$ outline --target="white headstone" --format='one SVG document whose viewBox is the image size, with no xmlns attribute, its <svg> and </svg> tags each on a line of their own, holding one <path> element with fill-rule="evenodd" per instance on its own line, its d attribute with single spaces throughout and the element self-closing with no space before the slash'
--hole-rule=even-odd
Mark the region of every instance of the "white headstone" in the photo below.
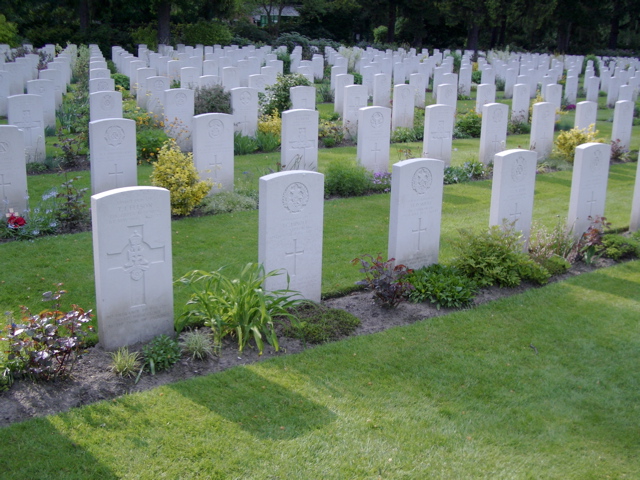
<svg viewBox="0 0 640 480">
<path fill-rule="evenodd" d="M 497 153 L 494 158 L 493 177 L 489 224 L 499 226 L 506 222 L 513 225 L 514 230 L 522 232 L 525 247 L 528 242 L 530 234 L 533 210 L 537 160 L 537 154 L 529 150 L 513 149 Z"/>
<path fill-rule="evenodd" d="M 315 110 L 316 106 L 316 91 L 315 87 L 311 86 L 298 86 L 290 88 L 290 96 L 292 104 L 292 109 L 308 109 Z"/>
<path fill-rule="evenodd" d="M 342 118 L 344 132 L 353 139 L 357 135 L 358 113 L 359 109 L 367 106 L 368 96 L 367 87 L 363 85 L 349 85 L 343 88 L 344 96 L 344 102 Z"/>
<path fill-rule="evenodd" d="M 604 216 L 611 148 L 609 144 L 593 143 L 588 143 L 576 147 L 572 177 L 571 190 L 567 227 L 573 229 L 574 238 L 579 239 L 588 229 L 591 223 L 595 218 Z"/>
<path fill-rule="evenodd" d="M 494 155 L 506 149 L 506 143 L 508 116 L 508 106 L 500 103 L 491 103 L 483 105 L 482 114 L 481 133 L 480 142 L 479 159 L 485 166 L 493 161 Z"/>
<path fill-rule="evenodd" d="M 38 162 L 43 162 L 46 155 L 45 147 L 44 118 L 42 101 L 39 95 L 27 94 L 22 95 L 17 95 L 8 97 L 8 124 L 16 126 L 22 130 L 24 137 L 25 146 L 24 155 L 27 163 Z"/>
<path fill-rule="evenodd" d="M 89 98 L 90 106 L 90 121 L 92 122 L 97 120 L 123 118 L 122 93 L 118 91 L 100 91 L 95 93 L 90 94 Z"/>
<path fill-rule="evenodd" d="M 357 158 L 360 164 L 372 172 L 388 172 L 389 166 L 389 152 L 391 125 L 391 111 L 389 108 L 373 106 L 359 109 L 357 144 Z"/>
<path fill-rule="evenodd" d="M 95 79 L 89 80 L 89 93 L 95 93 L 99 91 L 115 91 L 115 81 L 110 78 L 108 79 Z"/>
<path fill-rule="evenodd" d="M 347 86 L 354 85 L 354 76 L 350 74 L 339 74 L 335 76 L 334 83 L 334 112 L 342 114 L 344 110 L 344 88 Z"/>
<path fill-rule="evenodd" d="M 284 269 L 287 273 L 268 278 L 263 287 L 269 291 L 287 288 L 287 274 L 290 280 L 289 288 L 301 292 L 302 297 L 319 303 L 321 296 L 323 224 L 324 190 L 324 176 L 318 172 L 292 171 L 275 173 L 259 178 L 259 248 L 258 257 L 267 272 Z"/>
<path fill-rule="evenodd" d="M 389 225 L 388 258 L 395 258 L 395 265 L 403 264 L 410 268 L 415 269 L 438 262 L 443 193 L 444 162 L 435 159 L 419 158 L 399 162 L 393 165 L 392 172 L 391 203 Z"/>
<path fill-rule="evenodd" d="M 600 87 L 600 78 L 594 76 L 587 78 L 586 85 L 586 100 L 597 103 L 598 102 L 598 98 Z"/>
<path fill-rule="evenodd" d="M 630 149 L 631 138 L 633 122 L 634 104 L 630 101 L 616 101 L 615 106 L 611 140 L 618 143 L 619 148 L 626 152 Z"/>
<path fill-rule="evenodd" d="M 457 107 L 457 86 L 453 84 L 446 83 L 438 85 L 436 98 L 438 104 L 442 104 L 450 106 L 455 110 Z"/>
<path fill-rule="evenodd" d="M 513 122 L 524 123 L 528 123 L 530 98 L 529 97 L 529 84 L 515 84 L 513 90 L 511 119 Z"/>
<path fill-rule="evenodd" d="M 576 109 L 574 127 L 578 128 L 582 130 L 589 129 L 595 132 L 595 127 L 597 116 L 598 105 L 596 102 L 584 101 L 576 103 Z"/>
<path fill-rule="evenodd" d="M 222 190 L 233 191 L 234 185 L 234 136 L 233 115 L 218 113 L 208 113 L 199 115 L 193 117 L 193 160 L 202 180 L 210 179 L 213 183 L 211 194 Z"/>
<path fill-rule="evenodd" d="M 392 122 L 392 131 L 395 131 L 398 127 L 413 128 L 414 120 L 414 103 L 415 97 L 412 86 L 405 84 L 396 84 L 393 89 Z"/>
<path fill-rule="evenodd" d="M 307 109 L 296 109 L 282 112 L 282 132 L 281 155 L 281 165 L 283 170 L 307 170 L 316 171 L 318 163 L 318 132 L 319 112 Z"/>
<path fill-rule="evenodd" d="M 486 104 L 491 103 L 495 103 L 496 89 L 495 84 L 481 84 L 477 86 L 476 109 L 476 113 L 482 113 L 482 107 Z"/>
<path fill-rule="evenodd" d="M 156 76 L 147 78 L 147 87 L 148 95 L 146 107 L 147 111 L 153 115 L 158 120 L 164 120 L 164 113 L 165 91 L 169 90 L 170 82 L 168 77 L 164 76 Z"/>
<path fill-rule="evenodd" d="M 27 93 L 38 95 L 42 98 L 42 102 L 44 125 L 55 130 L 56 126 L 55 105 L 55 86 L 53 80 L 39 79 L 37 80 L 33 80 L 27 81 Z"/>
<path fill-rule="evenodd" d="M 231 105 L 234 118 L 234 127 L 235 131 L 240 133 L 245 136 L 255 137 L 257 129 L 258 119 L 258 93 L 255 89 L 247 87 L 239 87 L 231 90 Z"/>
<path fill-rule="evenodd" d="M 110 350 L 140 342 L 146 342 L 161 334 L 174 336 L 174 328 L 170 195 L 168 190 L 155 187 L 127 187 L 104 192 L 91 197 L 94 263 L 99 341 L 103 348 Z"/>
<path fill-rule="evenodd" d="M 177 144 L 183 152 L 187 152 L 192 151 L 192 121 L 194 114 L 194 90 L 180 88 L 178 89 L 170 89 L 165 91 L 164 109 L 165 123 L 164 129 L 167 135 L 176 140 Z"/>
<path fill-rule="evenodd" d="M 89 123 L 89 137 L 91 161 L 91 175 L 92 193 L 95 194 L 116 188 L 137 186 L 136 131 L 136 125 L 134 120 L 124 119 L 103 119 Z"/>
<path fill-rule="evenodd" d="M 446 166 L 450 166 L 452 154 L 452 140 L 455 110 L 450 106 L 437 104 L 426 107 L 425 112 L 425 117 L 423 143 L 423 150 L 422 154 L 424 158 L 430 158 L 442 160 Z"/>
<path fill-rule="evenodd" d="M 639 154 L 638 166 L 636 170 L 636 175 L 634 191 L 631 209 L 631 214 L 629 231 L 634 232 L 640 229 L 640 156 Z"/>
<path fill-rule="evenodd" d="M 11 208 L 18 215 L 22 216 L 27 208 L 28 204 L 27 177 L 26 166 L 24 152 L 24 138 L 23 134 L 18 127 L 9 125 L 0 125 L 0 214 L 2 219 L 6 222 L 6 215 Z"/>
<path fill-rule="evenodd" d="M 535 150 L 538 154 L 538 160 L 546 159 L 551 154 L 553 147 L 555 119 L 555 106 L 547 101 L 533 104 L 533 109 L 531 125 L 530 142 L 530 150 Z"/>
</svg>

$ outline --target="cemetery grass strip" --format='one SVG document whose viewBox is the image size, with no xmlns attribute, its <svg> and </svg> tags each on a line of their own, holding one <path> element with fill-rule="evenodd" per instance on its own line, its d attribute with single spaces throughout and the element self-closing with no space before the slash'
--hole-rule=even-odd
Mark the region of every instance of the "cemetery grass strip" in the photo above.
<svg viewBox="0 0 640 480">
<path fill-rule="evenodd" d="M 3 265 L 0 275 L 0 312 L 12 311 L 19 315 L 19 305 L 28 305 L 36 312 L 45 307 L 38 302 L 42 293 L 52 289 L 54 283 L 64 282 L 64 288 L 70 292 L 65 301 L 89 309 L 95 307 L 91 232 L 40 238 L 27 242 L 10 242 L 1 245 Z M 353 290 L 361 274 L 349 261 L 364 253 L 386 255 L 388 238 L 389 194 L 333 200 L 325 202 L 323 277 L 323 294 L 334 296 Z M 213 270 L 228 264 L 232 273 L 248 262 L 257 262 L 258 211 L 249 211 L 230 214 L 186 218 L 172 222 L 174 279 L 193 269 Z M 453 256 L 452 244 L 461 228 L 485 228 L 488 224 L 491 189 L 490 180 L 445 186 L 441 236 L 440 262 L 448 262 Z M 555 172 L 537 176 L 533 219 L 550 227 L 567 214 L 570 190 L 571 172 Z M 637 163 L 615 165 L 611 167 L 606 208 L 607 219 L 616 227 L 628 225 Z M 185 288 L 175 287 L 175 314 L 180 314 L 189 294 Z M 45 175 L 29 177 L 30 184 L 44 193 Z M 89 185 L 88 172 L 79 172 L 82 177 L 78 185 Z M 62 179 L 54 175 L 56 182 Z"/>
<path fill-rule="evenodd" d="M 640 262 L 636 261 L 586 274 L 475 308 L 370 335 L 318 347 L 305 352 L 202 377 L 3 428 L 0 438 L 0 468 L 4 479 L 45 478 L 83 479 L 148 478 L 330 478 L 637 478 L 640 474 L 640 459 L 637 454 L 640 431 L 637 396 L 640 386 L 637 366 L 640 359 Z"/>
</svg>

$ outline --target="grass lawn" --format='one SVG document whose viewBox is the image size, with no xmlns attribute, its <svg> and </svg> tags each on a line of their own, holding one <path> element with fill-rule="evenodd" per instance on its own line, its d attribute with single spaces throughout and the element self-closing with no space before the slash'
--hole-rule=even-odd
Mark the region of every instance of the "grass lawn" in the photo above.
<svg viewBox="0 0 640 480">
<path fill-rule="evenodd" d="M 306 352 L 187 381 L 3 428 L 0 437 L 0 469 L 3 479 L 114 479 L 118 478 L 295 479 L 545 478 L 582 479 L 640 477 L 640 413 L 638 405 L 640 348 L 640 262 L 636 261 L 573 278 L 470 310 L 312 349 Z"/>
</svg>

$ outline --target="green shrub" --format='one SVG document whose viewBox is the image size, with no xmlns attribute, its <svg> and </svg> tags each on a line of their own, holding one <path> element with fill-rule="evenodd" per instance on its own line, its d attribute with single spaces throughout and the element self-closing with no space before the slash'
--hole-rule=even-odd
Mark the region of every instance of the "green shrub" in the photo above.
<svg viewBox="0 0 640 480">
<path fill-rule="evenodd" d="M 146 24 L 148 25 L 141 26 L 131 31 L 131 37 L 135 45 L 143 44 L 146 45 L 151 50 L 157 50 L 157 29 L 155 24 Z"/>
<path fill-rule="evenodd" d="M 183 333 L 180 337 L 179 346 L 180 344 L 181 349 L 195 360 L 203 360 L 214 355 L 215 348 L 210 335 L 200 330 L 192 330 Z"/>
<path fill-rule="evenodd" d="M 398 127 L 391 133 L 391 143 L 409 143 L 417 141 L 414 129 L 405 127 Z"/>
<path fill-rule="evenodd" d="M 373 29 L 374 42 L 377 43 L 385 43 L 387 40 L 388 31 L 388 27 L 383 25 L 381 25 Z"/>
<path fill-rule="evenodd" d="M 111 78 L 115 81 L 114 82 L 115 87 L 121 87 L 126 90 L 130 90 L 130 78 L 127 76 L 123 74 L 119 73 L 114 73 L 116 74 L 111 74 Z"/>
<path fill-rule="evenodd" d="M 413 302 L 430 302 L 436 305 L 437 309 L 443 308 L 457 308 L 469 305 L 473 300 L 477 292 L 478 288 L 475 282 L 467 277 L 454 267 L 436 264 L 413 271 L 406 279 L 413 285 L 413 289 L 409 293 L 409 299 Z"/>
<path fill-rule="evenodd" d="M 143 162 L 152 163 L 157 161 L 159 152 L 164 144 L 168 141 L 168 137 L 164 131 L 164 130 L 157 128 L 145 128 L 143 129 L 137 129 L 136 140 L 137 159 L 139 164 Z"/>
<path fill-rule="evenodd" d="M 555 254 L 551 256 L 543 258 L 538 262 L 541 266 L 547 270 L 551 276 L 555 276 L 566 272 L 572 265 L 564 258 Z"/>
<path fill-rule="evenodd" d="M 369 254 L 365 254 L 351 261 L 353 265 L 360 265 L 360 272 L 365 274 L 365 278 L 355 284 L 364 286 L 372 290 L 374 301 L 383 308 L 395 308 L 401 303 L 413 288 L 410 282 L 407 280 L 408 276 L 412 271 L 403 264 L 395 264 L 395 258 L 387 259 L 386 262 L 380 254 L 375 257 Z"/>
<path fill-rule="evenodd" d="M 331 120 L 321 120 L 318 129 L 319 140 L 325 148 L 332 148 L 344 141 L 344 130 L 341 124 Z"/>
<path fill-rule="evenodd" d="M 520 232 L 516 232 L 511 225 L 493 226 L 487 230 L 479 233 L 468 230 L 460 230 L 460 238 L 453 242 L 453 247 L 457 256 L 452 264 L 481 287 L 496 285 L 503 287 L 513 287 L 519 285 L 522 280 L 529 280 L 535 283 L 545 284 L 550 276 L 548 271 L 534 261 L 522 251 L 522 240 Z"/>
<path fill-rule="evenodd" d="M 472 83 L 480 84 L 481 82 L 482 72 L 478 70 L 472 72 Z"/>
<path fill-rule="evenodd" d="M 572 230 L 567 230 L 564 220 L 560 218 L 554 227 L 550 230 L 538 224 L 534 223 L 530 236 L 528 248 L 530 257 L 539 263 L 543 264 L 549 258 L 556 256 L 563 258 L 570 263 L 574 262 L 578 253 L 578 243 L 574 238 Z"/>
<path fill-rule="evenodd" d="M 258 131 L 256 135 L 256 139 L 257 145 L 259 150 L 266 153 L 275 151 L 280 147 L 281 137 L 275 134 L 268 132 L 264 132 Z"/>
<path fill-rule="evenodd" d="M 12 47 L 16 47 L 18 43 L 18 28 L 16 24 L 12 22 L 7 22 L 5 15 L 0 14 L 0 43 L 8 44 Z"/>
<path fill-rule="evenodd" d="M 331 161 L 326 168 L 324 186 L 326 198 L 337 195 L 343 197 L 360 196 L 369 192 L 372 182 L 372 174 L 366 168 L 352 160 L 342 159 L 337 159 Z"/>
<path fill-rule="evenodd" d="M 462 166 L 449 166 L 444 169 L 444 184 L 448 184 L 463 183 L 468 181 L 481 179 L 486 176 L 487 172 L 485 165 L 477 159 L 473 159 L 464 163 Z"/>
<path fill-rule="evenodd" d="M 196 88 L 194 94 L 194 111 L 196 115 L 207 113 L 221 113 L 230 114 L 232 113 L 231 104 L 231 96 L 230 92 L 225 92 L 221 85 L 212 85 L 214 86 L 198 87 Z"/>
<path fill-rule="evenodd" d="M 523 121 L 516 121 L 509 119 L 507 126 L 507 133 L 510 135 L 529 134 L 531 130 L 531 125 Z"/>
<path fill-rule="evenodd" d="M 232 213 L 241 211 L 254 210 L 258 208 L 258 202 L 256 198 L 236 192 L 222 191 L 210 196 L 205 199 L 205 203 L 202 209 L 204 214 L 211 214 Z"/>
<path fill-rule="evenodd" d="M 617 261 L 628 259 L 640 257 L 640 241 L 631 237 L 618 234 L 609 233 L 602 236 L 602 246 L 605 256 Z"/>
<path fill-rule="evenodd" d="M 296 326 L 286 322 L 283 329 L 283 334 L 288 337 L 299 339 L 306 343 L 319 344 L 338 340 L 353 333 L 361 323 L 359 318 L 352 314 L 340 309 L 332 309 L 316 303 L 306 302 L 294 309 L 294 313 L 300 323 Z"/>
<path fill-rule="evenodd" d="M 245 155 L 253 153 L 259 148 L 258 143 L 256 139 L 251 137 L 242 135 L 240 132 L 234 132 L 234 151 L 235 155 Z"/>
<path fill-rule="evenodd" d="M 576 127 L 566 131 L 561 132 L 554 141 L 555 148 L 554 153 L 564 160 L 572 164 L 574 160 L 575 151 L 577 146 L 587 143 L 594 142 L 603 143 L 603 140 L 595 138 L 599 131 L 594 131 L 589 128 L 583 129 Z"/>
<path fill-rule="evenodd" d="M 161 149 L 158 155 L 158 161 L 154 164 L 151 176 L 151 181 L 154 186 L 158 186 L 168 189 L 170 193 L 172 214 L 181 216 L 188 215 L 200 205 L 211 189 L 213 183 L 209 180 L 202 181 L 193 162 L 193 153 L 183 154 L 174 139 L 170 139 Z"/>
<path fill-rule="evenodd" d="M 458 116 L 455 125 L 455 131 L 467 136 L 464 138 L 479 138 L 481 133 L 482 116 L 473 110 L 471 110 L 466 113 Z M 461 138 L 460 136 L 455 138 Z"/>
<path fill-rule="evenodd" d="M 304 58 L 308 58 L 309 54 L 310 40 L 309 38 L 296 32 L 292 32 L 288 33 L 283 33 L 275 40 L 274 45 L 287 47 L 287 51 L 290 55 L 296 46 L 302 47 L 302 54 Z"/>
<path fill-rule="evenodd" d="M 206 45 L 212 45 L 216 44 L 225 45 L 231 45 L 232 34 L 229 28 L 225 25 L 219 22 L 213 21 L 201 21 L 196 23 L 180 24 L 172 26 L 172 35 L 177 43 L 183 43 L 187 45 L 195 45 L 199 44 Z"/>
<path fill-rule="evenodd" d="M 320 104 L 321 103 L 332 103 L 334 100 L 333 92 L 331 90 L 330 84 L 326 83 L 318 84 L 316 88 L 317 89 L 316 94 L 316 103 Z"/>
<path fill-rule="evenodd" d="M 288 311 L 300 303 L 299 292 L 293 291 L 287 288 L 273 291 L 265 291 L 262 286 L 267 278 L 282 274 L 276 270 L 266 273 L 262 264 L 249 263 L 243 269 L 237 278 L 231 278 L 224 275 L 223 268 L 210 272 L 195 270 L 185 275 L 177 281 L 189 287 L 193 293 L 176 325 L 178 329 L 188 324 L 201 323 L 210 328 L 214 336 L 214 344 L 219 345 L 224 337 L 228 335 L 235 336 L 238 343 L 239 351 L 242 352 L 248 341 L 253 338 L 261 355 L 263 351 L 265 338 L 278 352 L 279 346 L 274 323 L 286 319 L 297 325 L 297 318 Z"/>
<path fill-rule="evenodd" d="M 159 335 L 142 348 L 142 352 L 144 360 L 144 366 L 153 376 L 158 371 L 168 370 L 176 363 L 180 360 L 181 354 L 181 348 L 176 340 L 166 335 Z"/>
<path fill-rule="evenodd" d="M 111 371 L 122 377 L 130 377 L 136 374 L 140 368 L 140 352 L 130 352 L 127 346 L 119 348 L 116 352 L 110 352 L 111 360 Z"/>
<path fill-rule="evenodd" d="M 276 83 L 266 87 L 264 96 L 260 98 L 260 103 L 261 113 L 269 115 L 276 113 L 280 116 L 283 111 L 291 109 L 290 88 L 297 86 L 313 86 L 302 74 L 293 73 L 295 74 L 278 75 Z"/>
</svg>

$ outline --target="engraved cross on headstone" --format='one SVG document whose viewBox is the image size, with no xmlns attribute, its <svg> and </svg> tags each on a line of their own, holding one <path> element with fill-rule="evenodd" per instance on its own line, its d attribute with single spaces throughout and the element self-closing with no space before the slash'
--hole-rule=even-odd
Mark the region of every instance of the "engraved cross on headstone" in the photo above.
<svg viewBox="0 0 640 480">
<path fill-rule="evenodd" d="M 0 174 L 0 185 L 2 188 L 2 195 L 3 203 L 8 204 L 8 195 L 7 195 L 5 187 L 10 186 L 11 186 L 11 183 L 5 182 L 4 175 L 5 174 Z"/>
<path fill-rule="evenodd" d="M 297 239 L 293 239 L 294 245 L 294 247 L 292 252 L 285 252 L 285 257 L 289 257 L 293 256 L 293 274 L 290 276 L 295 277 L 297 273 L 297 256 L 304 254 L 304 250 L 298 250 L 297 245 Z"/>
<path fill-rule="evenodd" d="M 208 164 L 213 173 L 214 179 L 218 179 L 218 171 L 222 169 L 222 162 L 218 161 L 217 154 L 214 154 L 214 160 Z"/>
<path fill-rule="evenodd" d="M 377 154 L 382 151 L 381 150 L 378 145 L 378 141 L 374 143 L 374 149 L 373 147 L 372 152 L 374 155 L 374 162 L 377 162 Z"/>
<path fill-rule="evenodd" d="M 128 275 L 131 281 L 128 283 L 127 288 L 131 295 L 131 306 L 138 306 L 146 305 L 146 291 L 145 272 L 150 269 L 153 265 L 165 262 L 165 245 L 151 245 L 144 240 L 143 225 L 136 225 L 128 227 L 129 232 L 131 232 L 126 245 L 119 251 L 106 254 L 113 266 L 109 268 L 109 271 L 120 270 Z"/>
<path fill-rule="evenodd" d="M 416 230 L 412 230 L 412 233 L 418 235 L 417 242 L 417 247 L 416 252 L 422 251 L 421 250 L 421 236 L 422 232 L 426 232 L 428 228 L 422 228 L 421 223 L 422 219 L 421 217 L 417 220 L 419 220 L 418 228 Z"/>
<path fill-rule="evenodd" d="M 237 123 L 241 131 L 242 135 L 247 136 L 248 132 L 248 128 L 249 122 L 246 115 L 245 114 L 242 121 L 238 122 Z"/>
<path fill-rule="evenodd" d="M 493 147 L 493 154 L 498 153 L 502 151 L 502 141 L 498 139 L 498 134 L 494 135 L 494 140 L 491 141 L 491 143 Z"/>
<path fill-rule="evenodd" d="M 586 202 L 589 204 L 589 216 L 592 216 L 593 208 L 595 203 L 597 203 L 597 201 L 594 197 L 594 192 L 592 191 L 591 199 Z"/>
<path fill-rule="evenodd" d="M 445 131 L 444 120 L 437 121 L 437 130 L 430 133 L 430 137 L 434 140 L 439 140 L 439 152 L 437 157 L 441 157 L 443 155 L 444 145 L 444 141 L 449 138 L 450 134 L 448 131 Z"/>
<path fill-rule="evenodd" d="M 517 223 L 519 221 L 521 214 L 523 213 L 518 211 L 518 203 L 516 202 L 514 207 L 514 211 L 511 213 L 509 215 L 511 219 L 514 223 Z"/>
<path fill-rule="evenodd" d="M 114 171 L 112 172 L 108 172 L 109 177 L 110 176 L 113 176 L 115 181 L 115 188 L 118 188 L 118 176 L 122 175 L 125 173 L 123 171 L 119 171 L 118 169 L 118 165 L 116 162 L 114 165 Z"/>
</svg>

